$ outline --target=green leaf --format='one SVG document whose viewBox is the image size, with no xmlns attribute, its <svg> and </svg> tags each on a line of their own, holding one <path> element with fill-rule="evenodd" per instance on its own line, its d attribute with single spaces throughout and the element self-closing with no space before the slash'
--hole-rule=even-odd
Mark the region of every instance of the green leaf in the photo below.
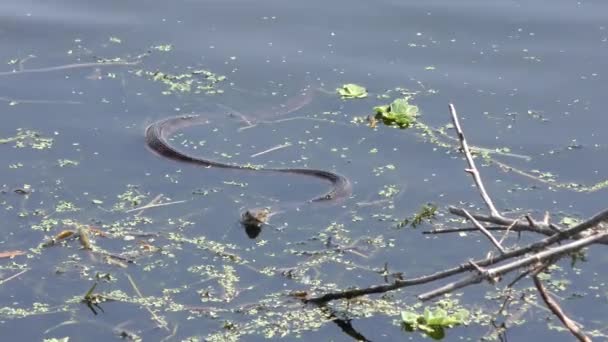
<svg viewBox="0 0 608 342">
<path fill-rule="evenodd" d="M 562 224 L 568 227 L 569 228 L 574 226 L 581 222 L 581 220 L 573 217 L 565 217 L 561 219 L 560 224 Z"/>
<path fill-rule="evenodd" d="M 401 128 L 408 128 L 414 123 L 415 119 L 419 114 L 419 110 L 417 106 L 409 104 L 409 98 L 401 98 L 394 100 L 390 105 L 377 106 L 373 108 L 376 113 L 376 119 L 382 120 L 387 125 L 392 125 Z"/>
<path fill-rule="evenodd" d="M 366 88 L 362 86 L 355 84 L 344 84 L 342 87 L 337 89 L 337 94 L 341 95 L 342 99 L 348 99 L 363 98 L 367 97 L 368 94 Z"/>
<path fill-rule="evenodd" d="M 436 307 L 432 309 L 427 306 L 424 310 L 423 314 L 419 314 L 413 311 L 401 311 L 401 317 L 405 331 L 419 331 L 434 339 L 443 339 L 445 336 L 445 329 L 461 324 L 465 324 L 469 316 L 468 310 L 464 309 L 460 309 L 455 311 L 447 310 L 441 307 Z"/>
<path fill-rule="evenodd" d="M 424 317 L 426 322 L 428 325 L 437 326 L 442 326 L 444 321 L 447 317 L 447 313 L 444 309 L 440 308 L 436 308 L 433 312 L 427 308 L 426 308 L 424 313 Z"/>
<path fill-rule="evenodd" d="M 400 98 L 393 101 L 390 106 L 390 110 L 392 114 L 399 115 L 404 115 L 412 117 L 418 115 L 418 107 L 414 105 L 410 105 L 407 98 Z"/>
<path fill-rule="evenodd" d="M 414 325 L 416 324 L 419 317 L 419 316 L 416 312 L 406 311 L 402 311 L 401 313 L 401 317 L 403 322 L 409 324 Z"/>
</svg>

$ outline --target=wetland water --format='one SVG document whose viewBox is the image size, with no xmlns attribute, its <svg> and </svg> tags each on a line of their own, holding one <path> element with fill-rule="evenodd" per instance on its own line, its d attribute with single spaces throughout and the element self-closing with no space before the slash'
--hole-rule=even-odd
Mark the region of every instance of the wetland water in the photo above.
<svg viewBox="0 0 608 342">
<path fill-rule="evenodd" d="M 321 292 L 384 282 L 383 269 L 417 277 L 487 253 L 488 243 L 478 236 L 421 235 L 431 224 L 397 229 L 396 224 L 430 202 L 440 209 L 435 225 L 454 226 L 444 208 L 460 202 L 484 209 L 458 154 L 427 140 L 419 129 L 399 130 L 380 125 L 374 130 L 358 120 L 408 91 L 425 124 L 438 128 L 450 123 L 446 103 L 455 102 L 470 144 L 527 156 L 521 159 L 497 154 L 496 159 L 556 182 L 592 185 L 608 178 L 606 116 L 608 33 L 608 4 L 602 1 L 379 1 L 371 2 L 201 1 L 22 1 L 4 0 L 0 5 L 0 118 L 0 231 L 0 252 L 21 251 L 25 254 L 0 259 L 0 331 L 4 339 L 30 341 L 69 337 L 69 341 L 106 341 L 123 337 L 148 341 L 300 339 L 351 340 L 358 335 L 331 320 L 341 318 L 368 340 L 425 339 L 419 332 L 403 332 L 398 322 L 400 312 L 416 303 L 415 295 L 429 288 L 408 288 L 386 297 L 374 297 L 360 302 L 331 304 L 333 311 L 304 306 L 288 295 L 298 291 Z M 223 162 L 280 167 L 306 167 L 336 171 L 350 178 L 354 195 L 339 204 L 302 206 L 273 216 L 258 238 L 249 240 L 237 220 L 244 209 L 309 199 L 327 190 L 327 183 L 310 177 L 245 173 L 232 170 L 201 169 L 159 157 L 145 147 L 145 126 L 164 117 L 194 113 L 208 116 L 212 124 L 185 130 L 172 139 L 173 145 Z M 489 166 L 480 169 L 498 209 L 541 216 L 546 209 L 558 215 L 586 217 L 605 207 L 605 191 L 578 192 L 549 185 Z M 572 318 L 600 334 L 606 325 L 605 258 L 596 246 L 583 264 L 561 263 L 551 286 Z M 486 284 L 459 291 L 452 299 L 476 314 L 470 325 L 447 330 L 447 339 L 490 337 L 489 317 L 503 302 L 489 299 L 497 290 Z M 506 332 L 512 340 L 550 339 L 570 341 L 569 334 L 549 329 L 546 311 L 520 304 L 521 319 Z M 343 100 L 333 91 L 345 83 L 363 84 L 370 93 L 366 99 Z M 71 238 L 43 248 L 51 238 L 85 230 L 90 237 L 93 251 Z M 87 304 L 81 301 L 95 283 Z M 166 205 L 134 210 L 149 203 Z"/>
</svg>

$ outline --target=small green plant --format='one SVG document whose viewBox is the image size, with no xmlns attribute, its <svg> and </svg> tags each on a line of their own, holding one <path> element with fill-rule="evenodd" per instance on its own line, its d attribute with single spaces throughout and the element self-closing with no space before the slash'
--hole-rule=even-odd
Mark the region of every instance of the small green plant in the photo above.
<svg viewBox="0 0 608 342">
<path fill-rule="evenodd" d="M 396 126 L 403 129 L 408 128 L 415 122 L 416 118 L 419 114 L 419 110 L 418 107 L 409 103 L 409 98 L 399 98 L 393 101 L 391 104 L 374 107 L 375 114 L 375 118 L 382 121 L 385 125 Z"/>
<path fill-rule="evenodd" d="M 397 228 L 402 228 L 410 224 L 412 228 L 415 228 L 426 220 L 430 220 L 429 221 L 435 217 L 438 208 L 434 205 L 429 203 L 422 206 L 420 210 L 410 218 L 406 218 L 397 224 Z"/>
<path fill-rule="evenodd" d="M 420 331 L 432 338 L 438 340 L 445 338 L 445 329 L 459 325 L 466 324 L 469 318 L 469 312 L 465 309 L 459 309 L 452 313 L 449 312 L 442 308 L 436 308 L 432 310 L 426 307 L 422 315 L 412 311 L 401 311 L 401 317 L 405 331 Z"/>
<path fill-rule="evenodd" d="M 336 90 L 338 94 L 343 98 L 341 99 L 352 99 L 363 98 L 367 97 L 368 94 L 366 88 L 362 86 L 355 84 L 345 84 L 340 88 Z"/>
</svg>

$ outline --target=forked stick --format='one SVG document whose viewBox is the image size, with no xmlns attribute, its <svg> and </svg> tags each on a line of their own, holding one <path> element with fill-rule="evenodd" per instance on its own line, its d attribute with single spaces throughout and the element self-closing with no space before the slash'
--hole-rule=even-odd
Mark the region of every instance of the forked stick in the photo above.
<svg viewBox="0 0 608 342">
<path fill-rule="evenodd" d="M 486 204 L 489 210 L 492 217 L 502 218 L 502 217 L 495 207 L 492 200 L 488 194 L 486 190 L 469 148 L 463 132 L 460 125 L 456 110 L 453 104 L 449 103 L 449 108 L 453 123 L 456 130 L 457 135 L 460 142 L 469 166 L 465 171 L 469 173 L 473 176 L 475 183 L 478 188 L 483 200 Z"/>
</svg>

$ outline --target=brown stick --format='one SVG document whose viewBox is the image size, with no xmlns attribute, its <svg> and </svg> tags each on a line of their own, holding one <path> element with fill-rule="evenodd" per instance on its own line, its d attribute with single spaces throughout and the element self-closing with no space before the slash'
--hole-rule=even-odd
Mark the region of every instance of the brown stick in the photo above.
<svg viewBox="0 0 608 342">
<path fill-rule="evenodd" d="M 552 235 L 556 232 L 543 223 L 541 222 L 534 222 L 533 227 L 528 224 L 519 223 L 512 219 L 504 217 L 494 217 L 485 215 L 477 214 L 473 214 L 473 217 L 479 221 L 484 222 L 492 223 L 497 225 L 508 226 L 514 224 L 512 228 L 513 230 L 522 231 L 528 231 L 537 233 L 548 236 Z M 451 214 L 459 216 L 466 218 L 466 214 L 465 214 L 463 209 L 450 206 L 448 209 Z"/>
<path fill-rule="evenodd" d="M 455 233 L 468 232 L 477 232 L 480 230 L 476 227 L 464 227 L 460 228 L 444 228 L 428 230 L 421 233 L 427 235 L 451 234 Z M 508 231 L 510 227 L 504 226 L 486 226 L 485 229 L 491 231 Z M 522 230 L 516 229 L 512 229 L 511 227 L 511 231 L 519 232 Z"/>
<path fill-rule="evenodd" d="M 503 261 L 525 255 L 531 252 L 538 252 L 551 245 L 575 237 L 583 240 L 584 245 L 575 245 L 575 248 L 581 248 L 587 244 L 598 242 L 602 240 L 608 241 L 608 234 L 592 234 L 588 240 L 581 233 L 608 219 L 608 209 L 603 210 L 587 220 L 566 230 L 556 226 L 549 228 L 545 222 L 536 222 L 530 218 L 531 222 L 527 225 L 518 223 L 518 220 L 509 219 L 500 215 L 494 206 L 483 185 L 479 173 L 476 168 L 458 120 L 454 106 L 450 103 L 450 110 L 460 140 L 472 173 L 481 195 L 491 212 L 491 216 L 475 215 L 469 215 L 480 221 L 489 222 L 503 226 L 510 226 L 506 229 L 534 231 L 549 236 L 542 240 L 497 256 L 462 264 L 456 267 L 416 278 L 403 280 L 396 280 L 391 284 L 375 285 L 370 287 L 327 293 L 321 296 L 309 298 L 305 302 L 320 304 L 339 299 L 347 299 L 369 294 L 383 293 L 404 287 L 423 284 L 475 269 L 472 265 L 482 267 L 496 264 Z M 475 278 L 469 277 L 448 285 L 454 289 L 466 286 L 474 281 L 479 282 L 485 278 L 492 279 L 501 274 L 496 271 L 509 272 L 519 267 L 526 267 L 528 263 L 518 264 L 519 260 L 506 265 L 514 268 L 496 268 L 484 273 L 481 278 L 478 274 Z M 456 215 L 467 217 L 467 213 L 462 209 L 451 207 L 450 212 Z M 520 259 L 536 261 L 538 257 L 544 255 L 540 252 L 532 257 L 532 259 L 526 258 Z M 555 252 L 556 248 L 549 251 Z M 573 243 L 581 243 L 580 240 Z"/>
<path fill-rule="evenodd" d="M 459 122 L 456 110 L 453 104 L 449 103 L 449 108 L 452 118 L 453 123 L 455 127 L 459 141 L 465 154 L 466 159 L 470 168 L 465 170 L 472 175 L 483 200 L 486 204 L 489 210 L 492 217 L 502 217 L 494 205 L 492 200 L 488 194 L 486 190 L 469 148 Z"/>
<path fill-rule="evenodd" d="M 551 297 L 549 295 L 546 289 L 536 274 L 533 278 L 534 283 L 542 298 L 545 303 L 553 313 L 556 317 L 557 316 L 562 323 L 579 341 L 584 342 L 591 342 L 592 340 L 583 333 L 576 323 L 567 316 L 563 311 L 557 302 Z"/>
<path fill-rule="evenodd" d="M 480 223 L 467 211 L 465 209 L 464 211 L 467 216 L 467 217 L 475 226 L 477 228 L 485 235 L 498 250 L 503 254 L 507 251 L 502 247 L 501 243 L 497 241 L 491 233 Z"/>
<path fill-rule="evenodd" d="M 484 280 L 492 280 L 498 277 L 514 270 L 529 266 L 535 263 L 554 259 L 574 251 L 578 250 L 599 240 L 608 236 L 608 232 L 603 233 L 598 233 L 566 244 L 533 254 L 524 258 L 521 258 L 507 264 L 490 269 L 487 269 L 482 273 L 469 276 L 418 296 L 420 300 L 425 301 L 436 297 L 473 284 L 479 283 Z"/>
</svg>

